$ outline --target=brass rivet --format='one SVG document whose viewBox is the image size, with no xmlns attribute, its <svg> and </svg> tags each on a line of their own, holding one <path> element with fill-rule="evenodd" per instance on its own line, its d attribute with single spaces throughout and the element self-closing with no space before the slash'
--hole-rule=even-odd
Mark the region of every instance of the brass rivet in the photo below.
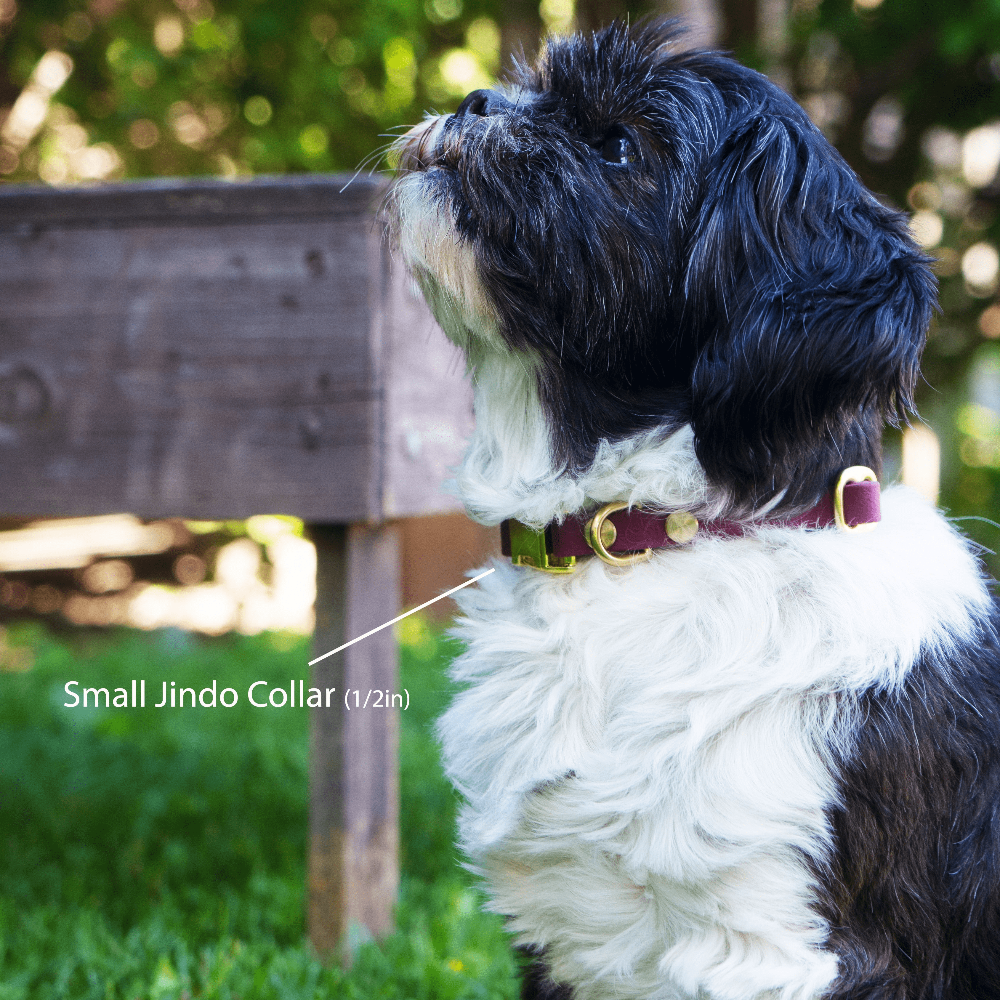
<svg viewBox="0 0 1000 1000">
<path fill-rule="evenodd" d="M 676 543 L 683 544 L 693 539 L 698 531 L 699 523 L 696 517 L 687 511 L 674 511 L 667 518 L 665 524 L 665 530 L 668 537 Z"/>
</svg>

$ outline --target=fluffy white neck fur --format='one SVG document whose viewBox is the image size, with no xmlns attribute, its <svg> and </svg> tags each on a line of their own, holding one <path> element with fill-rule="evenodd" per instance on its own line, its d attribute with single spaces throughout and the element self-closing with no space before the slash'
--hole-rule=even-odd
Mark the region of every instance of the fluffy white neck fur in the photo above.
<svg viewBox="0 0 1000 1000">
<path fill-rule="evenodd" d="M 474 385 L 476 425 L 469 447 L 455 476 L 456 491 L 473 518 L 485 524 L 496 524 L 509 517 L 538 528 L 591 505 L 619 501 L 651 507 L 696 509 L 703 514 L 710 508 L 708 485 L 694 451 L 693 432 L 686 425 L 668 435 L 653 430 L 612 444 L 602 440 L 592 465 L 583 473 L 572 474 L 555 466 L 545 416 L 539 401 L 533 367 L 517 358 L 486 349 L 480 359 L 469 358 Z"/>
</svg>

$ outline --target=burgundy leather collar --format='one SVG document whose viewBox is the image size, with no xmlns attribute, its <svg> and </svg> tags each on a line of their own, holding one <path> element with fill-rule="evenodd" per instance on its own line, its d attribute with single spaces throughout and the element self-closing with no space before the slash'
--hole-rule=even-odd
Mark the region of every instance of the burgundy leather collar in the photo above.
<svg viewBox="0 0 1000 1000">
<path fill-rule="evenodd" d="M 835 491 L 824 496 L 813 508 L 793 518 L 745 523 L 719 519 L 700 523 L 687 512 L 676 512 L 669 516 L 614 504 L 607 505 L 595 514 L 572 515 L 561 523 L 553 522 L 540 532 L 511 519 L 501 523 L 502 553 L 517 563 L 555 572 L 571 572 L 577 558 L 596 554 L 610 564 L 627 565 L 648 558 L 652 550 L 684 544 L 701 534 L 736 538 L 761 526 L 820 529 L 836 524 L 844 530 L 862 530 L 880 521 L 880 488 L 871 470 L 853 467 L 843 473 Z M 851 481 L 851 475 L 860 477 L 861 472 L 870 477 L 860 481 Z M 841 517 L 837 516 L 838 501 L 842 508 Z"/>
</svg>

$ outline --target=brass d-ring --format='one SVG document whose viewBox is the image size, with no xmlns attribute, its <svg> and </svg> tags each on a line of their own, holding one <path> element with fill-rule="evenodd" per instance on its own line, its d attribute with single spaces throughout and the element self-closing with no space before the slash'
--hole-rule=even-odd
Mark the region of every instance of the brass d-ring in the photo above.
<svg viewBox="0 0 1000 1000">
<path fill-rule="evenodd" d="M 847 524 L 844 512 L 844 488 L 849 483 L 868 481 L 878 482 L 876 475 L 870 468 L 861 466 L 854 466 L 845 469 L 841 474 L 834 490 L 833 501 L 835 525 L 842 531 L 853 533 L 862 533 L 870 531 L 877 527 L 878 522 L 863 522 L 853 526 Z"/>
<path fill-rule="evenodd" d="M 584 528 L 584 533 L 587 543 L 601 560 L 611 565 L 620 567 L 635 565 L 646 561 L 651 558 L 653 551 L 652 547 L 642 551 L 619 556 L 609 552 L 602 536 L 605 522 L 610 515 L 618 511 L 628 508 L 628 503 L 609 503 L 599 509 L 587 523 Z M 608 543 L 613 543 L 614 535 Z"/>
</svg>

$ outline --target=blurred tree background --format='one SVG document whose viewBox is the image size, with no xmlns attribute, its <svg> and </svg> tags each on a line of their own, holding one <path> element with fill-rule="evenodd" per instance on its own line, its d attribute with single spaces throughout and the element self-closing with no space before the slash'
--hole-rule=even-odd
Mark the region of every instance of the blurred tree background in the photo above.
<svg viewBox="0 0 1000 1000">
<path fill-rule="evenodd" d="M 913 232 L 936 260 L 943 307 L 929 338 L 919 407 L 941 444 L 941 504 L 954 515 L 1000 519 L 1000 307 L 997 303 L 1000 180 L 1000 0 L 964 0 L 946 5 L 907 0 L 672 0 L 642 3 L 591 0 L 141 0 L 0 0 L 0 178 L 57 185 L 164 175 L 215 175 L 225 178 L 294 171 L 347 171 L 380 165 L 385 142 L 428 110 L 448 111 L 471 89 L 488 84 L 520 53 L 530 59 L 544 34 L 597 27 L 616 16 L 679 15 L 692 24 L 691 42 L 720 46 L 767 73 L 795 96 L 872 189 L 886 201 L 913 213 Z M 998 529 L 981 521 L 963 521 L 963 528 L 990 548 L 1000 548 Z M 909 435 L 918 466 L 921 446 L 928 469 L 933 463 L 933 437 Z"/>
</svg>

